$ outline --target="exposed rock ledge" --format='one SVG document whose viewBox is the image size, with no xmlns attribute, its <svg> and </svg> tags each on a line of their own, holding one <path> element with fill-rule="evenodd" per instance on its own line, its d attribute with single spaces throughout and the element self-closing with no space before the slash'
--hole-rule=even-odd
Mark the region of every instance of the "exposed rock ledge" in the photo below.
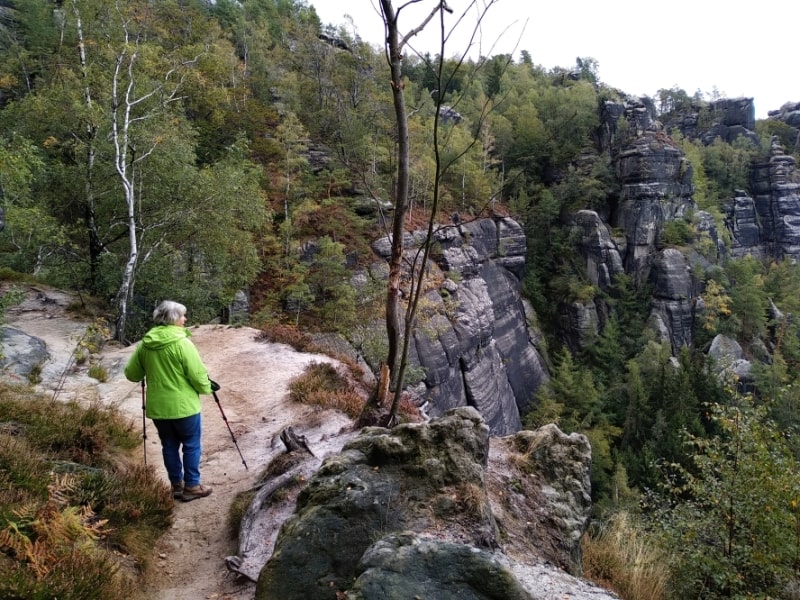
<svg viewBox="0 0 800 600">
<path fill-rule="evenodd" d="M 553 425 L 503 438 L 493 438 L 491 452 L 488 426 L 475 409 L 462 406 L 427 424 L 405 424 L 391 429 L 367 428 L 343 446 L 342 452 L 327 458 L 299 494 L 294 514 L 282 525 L 272 554 L 258 577 L 256 599 L 313 600 L 345 596 L 350 599 L 399 598 L 476 599 L 542 599 L 561 598 L 611 600 L 616 596 L 564 571 L 580 569 L 580 538 L 587 525 L 590 506 L 589 487 L 590 445 L 582 434 L 565 435 Z"/>
</svg>

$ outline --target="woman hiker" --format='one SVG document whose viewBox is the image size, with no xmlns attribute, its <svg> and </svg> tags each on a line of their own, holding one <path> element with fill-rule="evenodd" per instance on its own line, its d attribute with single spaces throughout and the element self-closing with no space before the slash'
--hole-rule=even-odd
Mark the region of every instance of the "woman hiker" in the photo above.
<svg viewBox="0 0 800 600">
<path fill-rule="evenodd" d="M 146 333 L 126 365 L 123 373 L 130 382 L 143 382 L 146 378 L 146 416 L 153 420 L 161 441 L 163 461 L 172 485 L 173 497 L 186 502 L 211 495 L 212 489 L 201 485 L 199 466 L 201 454 L 201 405 L 199 394 L 212 394 L 212 384 L 195 345 L 190 340 L 190 331 L 184 327 L 186 320 L 186 307 L 179 303 L 167 300 L 158 305 L 153 314 L 155 326 Z"/>
</svg>

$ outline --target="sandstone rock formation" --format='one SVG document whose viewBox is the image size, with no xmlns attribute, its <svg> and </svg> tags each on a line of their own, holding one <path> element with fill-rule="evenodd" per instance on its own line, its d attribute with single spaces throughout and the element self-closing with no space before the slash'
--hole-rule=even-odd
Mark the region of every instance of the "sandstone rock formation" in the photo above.
<svg viewBox="0 0 800 600">
<path fill-rule="evenodd" d="M 530 599 L 561 597 L 610 599 L 614 596 L 551 565 L 580 569 L 580 538 L 588 523 L 590 505 L 589 474 L 591 454 L 587 438 L 577 433 L 567 437 L 554 426 L 497 440 L 495 450 L 490 450 L 489 428 L 474 407 L 461 407 L 425 424 L 404 424 L 391 429 L 367 428 L 343 447 L 341 453 L 327 458 L 299 495 L 295 513 L 281 528 L 273 554 L 259 574 L 256 599 L 310 600 L 328 598 L 347 592 L 347 598 L 375 598 L 378 589 L 386 597 Z"/>
<path fill-rule="evenodd" d="M 800 177 L 794 157 L 785 153 L 777 138 L 773 136 L 769 156 L 766 161 L 753 165 L 750 176 L 750 188 L 759 225 L 760 239 L 766 254 L 777 259 L 787 258 L 797 260 L 800 256 Z"/>
<path fill-rule="evenodd" d="M 693 207 L 692 168 L 680 149 L 661 131 L 646 131 L 643 135 L 633 138 L 619 153 L 614 160 L 617 177 L 622 186 L 617 220 L 612 225 L 623 229 L 627 238 L 626 271 L 630 273 L 646 273 L 647 262 L 654 252 L 661 232 L 665 222 L 684 217 Z"/>
<path fill-rule="evenodd" d="M 795 147 L 800 147 L 800 102 L 786 102 L 780 109 L 768 111 L 768 118 L 772 120 L 777 120 L 782 122 L 794 129 L 796 132 L 797 138 L 795 142 Z"/>
<path fill-rule="evenodd" d="M 667 248 L 654 256 L 650 275 L 653 293 L 649 323 L 656 332 L 660 342 L 670 343 L 675 355 L 683 346 L 691 346 L 693 337 L 694 319 L 694 305 L 696 298 L 695 285 L 686 256 L 677 249 Z"/>
<path fill-rule="evenodd" d="M 508 218 L 485 218 L 440 228 L 434 234 L 433 264 L 429 266 L 432 281 L 439 281 L 426 294 L 424 300 L 425 309 L 419 320 L 410 357 L 413 364 L 424 370 L 423 387 L 420 393 L 427 413 L 434 418 L 458 406 L 475 406 L 485 419 L 493 435 L 516 433 L 521 427 L 520 415 L 524 413 L 536 390 L 548 377 L 544 362 L 533 342 L 536 336 L 528 324 L 520 290 L 520 280 L 524 271 L 526 244 L 524 231 L 518 223 Z M 413 255 L 424 241 L 424 232 L 415 232 L 406 238 L 409 255 Z M 377 254 L 388 258 L 390 243 L 387 237 L 372 244 Z"/>
<path fill-rule="evenodd" d="M 718 138 L 727 143 L 732 143 L 737 137 L 744 137 L 757 143 L 757 137 L 755 133 L 755 109 L 753 98 L 742 97 L 721 99 L 709 102 L 693 102 L 675 111 L 664 122 L 664 126 L 668 133 L 677 128 L 684 137 L 701 141 L 705 145 L 710 145 Z"/>
</svg>

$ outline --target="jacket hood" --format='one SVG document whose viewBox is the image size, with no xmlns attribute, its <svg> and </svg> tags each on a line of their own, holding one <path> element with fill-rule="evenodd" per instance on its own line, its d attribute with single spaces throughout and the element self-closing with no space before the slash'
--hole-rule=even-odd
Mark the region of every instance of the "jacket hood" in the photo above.
<svg viewBox="0 0 800 600">
<path fill-rule="evenodd" d="M 189 331 L 182 327 L 174 325 L 164 325 L 155 327 L 148 331 L 142 340 L 143 346 L 149 350 L 160 350 L 166 347 L 190 336 Z"/>
</svg>

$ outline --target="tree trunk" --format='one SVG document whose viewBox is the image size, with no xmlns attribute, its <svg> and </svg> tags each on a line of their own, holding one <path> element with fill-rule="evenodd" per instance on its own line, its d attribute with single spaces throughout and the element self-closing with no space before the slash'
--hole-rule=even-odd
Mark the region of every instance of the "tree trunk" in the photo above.
<svg viewBox="0 0 800 600">
<path fill-rule="evenodd" d="M 403 3 L 396 12 L 391 0 L 379 0 L 386 33 L 386 49 L 397 129 L 397 178 L 394 193 L 394 211 L 391 234 L 391 247 L 386 302 L 386 328 L 388 340 L 387 364 L 389 373 L 387 381 L 394 385 L 395 394 L 384 425 L 391 426 L 396 420 L 416 314 L 425 276 L 425 264 L 428 259 L 438 205 L 440 179 L 443 171 L 439 150 L 438 132 L 439 110 L 444 94 L 439 94 L 434 119 L 434 149 L 436 164 L 436 173 L 434 179 L 434 197 L 429 216 L 427 241 L 411 266 L 409 289 L 404 293 L 401 286 L 404 264 L 404 235 L 409 206 L 409 155 L 410 151 L 407 108 L 405 103 L 402 64 L 404 49 L 410 39 L 422 31 L 436 14 L 440 16 L 441 36 L 441 50 L 440 57 L 444 57 L 444 48 L 447 37 L 443 18 L 444 12 L 452 13 L 445 0 L 437 0 L 428 14 L 417 27 L 411 30 L 401 38 L 398 23 L 399 12 L 420 0 Z M 385 407 L 390 388 L 379 385 L 365 408 L 365 415 Z M 496 0 L 488 0 L 479 13 L 477 30 L 486 11 Z M 443 58 L 439 62 L 439 89 L 445 90 L 442 71 Z M 407 302 L 406 314 L 401 313 L 403 300 Z"/>
<path fill-rule="evenodd" d="M 116 171 L 122 184 L 126 206 L 126 222 L 129 240 L 128 258 L 125 265 L 120 286 L 115 297 L 115 305 L 117 313 L 115 339 L 125 343 L 125 331 L 129 299 L 133 291 L 134 278 L 138 255 L 138 247 L 135 205 L 135 190 L 132 175 L 132 166 L 129 172 L 128 153 L 130 141 L 131 111 L 132 107 L 131 94 L 134 86 L 133 67 L 137 57 L 135 51 L 128 59 L 128 79 L 126 89 L 121 99 L 119 87 L 122 82 L 122 67 L 127 54 L 124 50 L 117 58 L 112 89 L 112 135 L 115 152 L 114 160 Z"/>
<path fill-rule="evenodd" d="M 96 155 L 95 141 L 97 136 L 98 127 L 92 120 L 88 120 L 85 127 L 86 159 L 86 180 L 84 190 L 85 195 L 84 202 L 85 208 L 84 219 L 89 239 L 89 288 L 92 293 L 96 293 L 99 274 L 99 260 L 103 247 L 98 231 L 95 215 L 94 181 L 94 170 Z M 89 83 L 86 51 L 81 16 L 76 0 L 73 0 L 72 5 L 76 21 L 76 26 L 78 38 L 78 51 L 82 77 L 84 81 L 84 100 L 87 110 L 87 114 L 92 115 L 93 102 Z"/>
<path fill-rule="evenodd" d="M 276 524 L 274 515 L 270 509 L 271 499 L 275 493 L 283 490 L 288 494 L 296 494 L 302 482 L 308 480 L 319 467 L 322 461 L 312 453 L 304 436 L 298 436 L 290 426 L 281 432 L 280 438 L 287 447 L 287 453 L 276 456 L 269 465 L 292 453 L 293 466 L 279 475 L 268 476 L 255 487 L 257 491 L 244 514 L 240 523 L 237 555 L 224 557 L 228 569 L 253 581 L 257 581 L 259 573 L 271 554 L 278 534 L 280 522 Z"/>
<path fill-rule="evenodd" d="M 392 226 L 392 240 L 387 287 L 386 308 L 386 327 L 388 338 L 388 347 L 387 362 L 390 378 L 396 371 L 400 356 L 402 327 L 400 314 L 402 263 L 404 248 L 404 235 L 408 204 L 409 152 L 409 140 L 407 116 L 402 77 L 402 48 L 398 29 L 397 16 L 390 0 L 380 0 L 387 32 L 387 56 L 391 74 L 390 81 L 397 127 L 398 159 L 397 177 L 394 202 L 394 216 Z M 378 405 L 385 406 L 388 388 L 379 390 Z M 399 387 L 402 382 L 396 382 Z"/>
</svg>

